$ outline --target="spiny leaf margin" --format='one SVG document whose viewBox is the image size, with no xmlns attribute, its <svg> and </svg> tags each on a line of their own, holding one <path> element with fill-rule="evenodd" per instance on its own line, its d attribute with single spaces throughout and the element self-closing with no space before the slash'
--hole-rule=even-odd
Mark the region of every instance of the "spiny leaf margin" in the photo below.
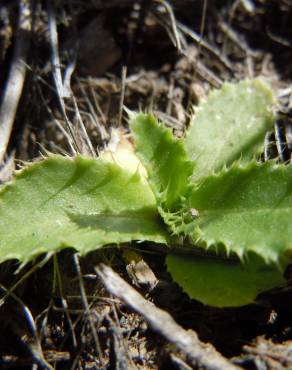
<svg viewBox="0 0 292 370">
<path fill-rule="evenodd" d="M 179 209 L 181 201 L 187 194 L 189 186 L 189 179 L 193 172 L 193 165 L 188 156 L 185 150 L 183 140 L 174 137 L 170 129 L 166 128 L 151 114 L 130 114 L 130 125 L 136 147 L 136 152 L 138 156 L 147 170 L 150 183 L 160 206 L 164 209 L 173 211 Z"/>
<path fill-rule="evenodd" d="M 181 233 L 190 239 L 195 244 L 205 249 L 216 248 L 223 249 L 227 254 L 234 253 L 242 259 L 250 252 L 256 253 L 268 263 L 272 263 L 284 266 L 291 260 L 292 252 L 292 229 L 291 225 L 292 213 L 292 164 L 285 165 L 270 161 L 263 163 L 252 161 L 246 164 L 238 162 L 234 163 L 231 168 L 225 168 L 219 173 L 207 176 L 198 183 L 194 184 L 181 212 L 174 217 L 172 229 L 177 233 Z M 191 217 L 188 210 L 196 209 L 199 215 L 196 219 Z"/>
<path fill-rule="evenodd" d="M 168 235 L 159 218 L 157 210 L 156 201 L 148 184 L 138 173 L 130 173 L 113 163 L 107 162 L 101 159 L 92 159 L 78 156 L 74 159 L 57 156 L 53 156 L 41 161 L 33 163 L 17 174 L 15 179 L 0 191 L 0 262 L 10 259 L 16 259 L 25 264 L 42 253 L 56 252 L 66 247 L 73 247 L 82 255 L 106 245 L 123 243 L 135 240 L 148 240 L 160 243 L 167 243 Z"/>
<path fill-rule="evenodd" d="M 236 160 L 247 161 L 251 160 L 262 148 L 262 144 L 267 131 L 272 128 L 275 118 L 272 107 L 276 105 L 276 100 L 270 87 L 259 78 L 251 80 L 244 80 L 236 84 L 232 83 L 224 83 L 222 87 L 218 90 L 212 90 L 205 101 L 201 102 L 198 107 L 194 107 L 194 113 L 190 127 L 187 132 L 185 140 L 185 146 L 190 158 L 195 162 L 195 168 L 193 178 L 195 180 L 221 170 L 224 165 L 229 166 Z"/>
</svg>

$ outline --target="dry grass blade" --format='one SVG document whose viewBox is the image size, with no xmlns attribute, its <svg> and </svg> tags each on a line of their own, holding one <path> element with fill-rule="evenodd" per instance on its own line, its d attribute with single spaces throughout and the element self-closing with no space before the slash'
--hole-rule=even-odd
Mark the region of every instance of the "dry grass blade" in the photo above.
<svg viewBox="0 0 292 370">
<path fill-rule="evenodd" d="M 100 360 L 103 366 L 103 368 L 105 368 L 105 364 L 97 332 L 91 317 L 90 312 L 90 308 L 85 290 L 84 284 L 82 276 L 78 255 L 74 253 L 73 258 L 76 270 L 78 275 L 80 290 L 80 292 L 82 300 L 89 322 L 96 348 L 96 352 L 97 352 L 100 358 Z"/>
<path fill-rule="evenodd" d="M 121 127 L 122 122 L 122 118 L 124 99 L 125 95 L 126 83 L 127 71 L 127 67 L 125 66 L 123 66 L 122 71 L 121 88 L 121 92 L 119 108 L 118 125 L 118 127 Z"/>
<path fill-rule="evenodd" d="M 215 45 L 211 45 L 208 41 L 204 40 L 204 38 L 198 34 L 193 30 L 184 24 L 180 22 L 177 22 L 178 28 L 185 34 L 198 44 L 209 52 L 223 64 L 228 70 L 232 72 L 232 64 L 225 55 L 222 55 L 222 54 Z"/>
<path fill-rule="evenodd" d="M 15 164 L 14 162 L 15 158 L 15 154 L 13 151 L 8 157 L 4 163 L 0 166 L 0 184 L 8 181 L 11 180 L 13 172 L 14 172 L 15 168 Z"/>
<path fill-rule="evenodd" d="M 53 6 L 49 0 L 47 4 L 48 9 L 48 13 L 49 31 L 50 36 L 51 52 L 52 72 L 56 89 L 57 95 L 61 109 L 63 115 L 65 120 L 68 132 L 72 141 L 71 149 L 73 154 L 80 152 L 73 130 L 72 125 L 67 116 L 64 98 L 67 98 L 71 97 L 71 91 L 66 91 L 63 83 L 61 71 L 61 64 L 59 54 L 58 36 L 55 10 Z"/>
<path fill-rule="evenodd" d="M 178 33 L 176 21 L 172 8 L 168 2 L 164 0 L 156 0 L 157 3 L 161 4 L 164 8 L 166 12 L 169 16 L 172 34 L 170 34 L 171 38 L 173 41 L 178 51 L 181 52 L 182 48 L 181 45 L 181 41 Z"/>
<path fill-rule="evenodd" d="M 31 312 L 27 306 L 23 302 L 20 298 L 0 284 L 0 289 L 8 296 L 14 301 L 13 309 L 15 309 L 16 317 L 13 317 L 13 311 L 14 310 L 10 311 L 11 328 L 19 338 L 23 344 L 27 347 L 33 358 L 35 363 L 33 366 L 37 364 L 42 368 L 48 370 L 53 370 L 53 368 L 46 360 L 43 353 L 39 336 L 37 332 L 37 328 L 33 317 Z"/>
<path fill-rule="evenodd" d="M 58 36 L 55 11 L 52 4 L 48 1 L 48 9 L 49 23 L 50 37 L 52 56 L 52 61 L 53 75 L 57 91 L 62 104 L 64 98 L 70 98 L 71 94 L 70 88 L 66 90 L 63 83 L 61 71 L 61 63 L 59 55 L 59 49 Z"/>
<path fill-rule="evenodd" d="M 14 52 L 11 63 L 10 70 L 7 80 L 0 110 L 0 164 L 3 160 L 6 152 L 14 122 L 19 102 L 22 92 L 26 75 L 26 61 L 30 43 L 31 21 L 31 16 L 30 1 L 22 0 L 19 4 L 19 13 L 17 35 L 15 43 Z"/>
<path fill-rule="evenodd" d="M 169 341 L 174 344 L 187 355 L 188 360 L 192 366 L 201 366 L 209 370 L 238 370 L 239 368 L 231 363 L 221 355 L 210 345 L 205 345 L 200 342 L 195 332 L 187 331 L 177 324 L 174 320 L 168 313 L 149 302 L 109 267 L 102 264 L 95 270 L 110 293 L 121 299 L 134 310 L 145 318 L 151 327 L 165 337 Z"/>
</svg>

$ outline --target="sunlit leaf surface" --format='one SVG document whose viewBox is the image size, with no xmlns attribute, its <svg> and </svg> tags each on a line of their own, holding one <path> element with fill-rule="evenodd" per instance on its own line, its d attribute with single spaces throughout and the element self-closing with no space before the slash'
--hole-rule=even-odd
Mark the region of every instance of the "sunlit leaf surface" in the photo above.
<svg viewBox="0 0 292 370">
<path fill-rule="evenodd" d="M 130 173 L 113 163 L 97 159 L 88 159 L 80 157 L 73 159 L 58 157 L 50 157 L 45 160 L 31 165 L 22 171 L 11 184 L 6 186 L 0 193 L 0 262 L 14 257 L 25 263 L 41 253 L 57 251 L 65 247 L 72 247 L 83 254 L 106 245 L 127 242 L 134 240 L 147 240 L 166 243 L 166 234 L 156 209 L 156 201 L 148 183 L 137 174 Z"/>
</svg>

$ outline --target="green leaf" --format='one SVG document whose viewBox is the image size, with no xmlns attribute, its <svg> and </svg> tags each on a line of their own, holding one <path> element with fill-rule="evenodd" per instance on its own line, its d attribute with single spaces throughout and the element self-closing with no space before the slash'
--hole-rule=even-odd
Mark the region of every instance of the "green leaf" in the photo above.
<svg viewBox="0 0 292 370">
<path fill-rule="evenodd" d="M 273 265 L 269 265 L 255 256 L 251 256 L 248 263 L 243 264 L 238 261 L 228 260 L 222 260 L 207 258 L 200 258 L 191 256 L 175 255 L 168 255 L 166 260 L 168 270 L 174 279 L 190 297 L 210 306 L 223 307 L 233 307 L 242 306 L 253 302 L 259 293 L 278 287 L 285 282 L 281 271 Z"/>
<path fill-rule="evenodd" d="M 212 246 L 223 246 L 228 253 L 234 252 L 241 258 L 251 251 L 256 253 L 264 259 L 267 263 L 272 262 L 277 264 L 292 256 L 292 229 L 291 225 L 292 215 L 292 164 L 286 165 L 278 165 L 274 162 L 258 163 L 254 161 L 247 164 L 234 164 L 230 169 L 226 169 L 219 174 L 210 176 L 202 180 L 200 184 L 194 185 L 191 194 L 185 204 L 184 216 L 180 230 L 190 237 L 194 243 L 198 243 L 205 248 Z M 187 213 L 187 209 L 196 209 L 199 216 L 192 219 Z"/>
<path fill-rule="evenodd" d="M 193 171 L 193 167 L 185 150 L 183 141 L 174 137 L 169 129 L 158 123 L 157 119 L 152 115 L 139 114 L 131 117 L 131 126 L 136 146 L 137 153 L 148 172 L 149 180 L 158 201 L 165 209 L 174 209 L 178 208 L 181 198 L 184 197 L 188 189 L 189 178 Z"/>
<path fill-rule="evenodd" d="M 101 159 L 91 159 L 79 157 L 75 159 L 54 156 L 40 162 L 34 163 L 19 173 L 14 181 L 0 191 L 0 261 L 16 258 L 22 262 L 27 262 L 41 253 L 57 251 L 65 247 L 73 247 L 78 251 L 83 254 L 108 244 L 128 242 L 132 240 L 148 240 L 161 243 L 166 243 L 167 235 L 158 215 L 154 196 L 147 182 L 137 173 L 133 174 L 113 163 L 107 162 Z"/>
<path fill-rule="evenodd" d="M 274 120 L 274 116 L 272 112 L 272 106 L 276 103 L 271 89 L 258 79 L 253 80 L 248 80 L 235 84 L 225 83 L 221 89 L 210 93 L 208 99 L 197 107 L 185 140 L 186 148 L 190 157 L 195 163 L 194 180 L 208 175 L 215 171 L 221 170 L 224 165 L 229 166 L 236 160 L 240 159 L 243 161 L 253 158 L 262 146 L 264 137 L 267 131 L 272 127 Z"/>
</svg>

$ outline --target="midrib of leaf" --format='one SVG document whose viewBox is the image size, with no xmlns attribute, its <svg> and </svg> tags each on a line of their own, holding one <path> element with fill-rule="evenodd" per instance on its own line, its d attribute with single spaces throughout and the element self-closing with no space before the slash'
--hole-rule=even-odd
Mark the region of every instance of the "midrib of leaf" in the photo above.
<svg viewBox="0 0 292 370">
<path fill-rule="evenodd" d="M 86 216 L 100 218 L 106 218 L 104 219 L 110 218 L 108 219 L 112 218 L 129 220 L 133 220 L 138 219 L 145 220 L 145 218 L 147 218 L 151 219 L 153 215 L 146 212 L 147 211 L 143 212 L 142 211 L 140 212 L 135 212 L 129 213 L 131 212 L 115 213 L 105 213 L 99 212 L 101 213 L 87 214 L 80 214 L 81 217 Z M 77 214 L 72 214 L 75 216 L 77 216 Z"/>
<path fill-rule="evenodd" d="M 207 216 L 205 217 L 211 216 L 222 215 L 222 213 L 227 214 L 243 214 L 247 213 L 251 215 L 254 214 L 272 212 L 277 212 L 282 213 L 283 210 L 287 212 L 291 212 L 292 208 L 292 207 L 287 207 L 275 206 L 272 208 L 264 207 L 260 209 L 252 209 L 242 208 L 238 209 L 222 208 L 218 208 L 215 210 L 204 210 L 200 212 L 201 219 L 203 216 Z"/>
</svg>

